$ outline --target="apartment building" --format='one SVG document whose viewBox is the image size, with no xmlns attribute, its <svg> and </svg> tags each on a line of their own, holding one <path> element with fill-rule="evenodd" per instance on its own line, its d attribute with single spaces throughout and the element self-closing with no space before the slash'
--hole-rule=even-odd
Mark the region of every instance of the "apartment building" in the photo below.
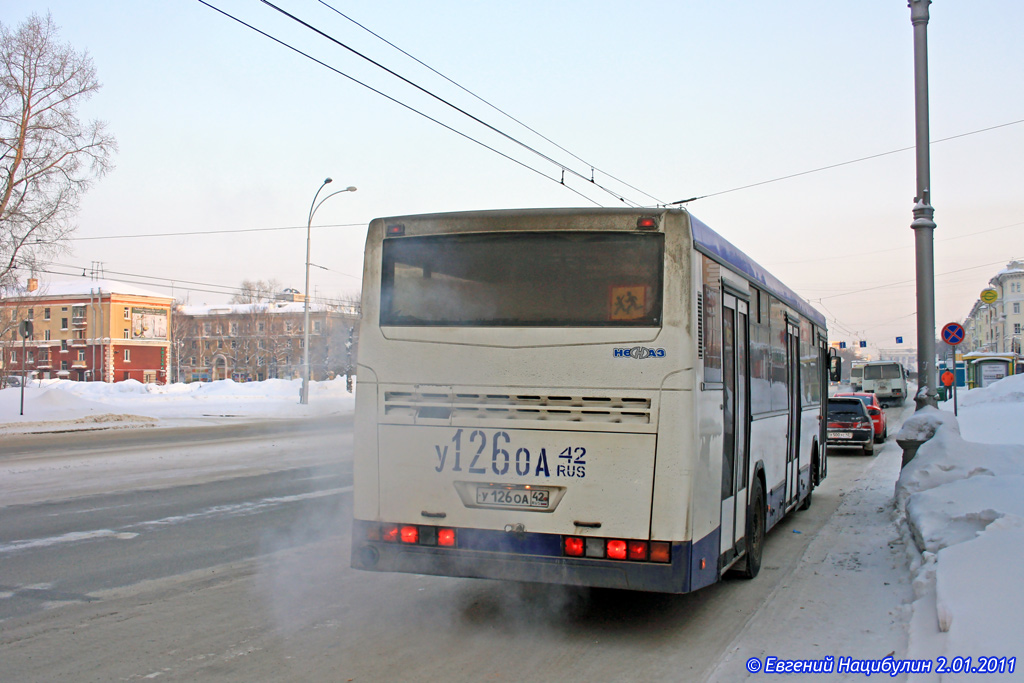
<svg viewBox="0 0 1024 683">
<path fill-rule="evenodd" d="M 963 352 L 980 351 L 1020 356 L 1021 352 L 1024 323 L 1024 261 L 1012 260 L 989 281 L 988 287 L 996 292 L 998 296 L 993 302 L 985 303 L 979 298 L 974 304 L 964 323 L 967 334 L 966 342 L 959 350 Z"/>
<path fill-rule="evenodd" d="M 132 379 L 148 383 L 167 383 L 170 348 L 170 314 L 173 298 L 132 285 L 110 280 L 88 280 L 44 283 L 31 278 L 24 289 L 8 293 L 0 299 L 0 376 L 23 375 L 32 378 L 58 378 L 82 381 L 116 382 Z M 21 321 L 31 321 L 32 334 L 24 339 L 20 333 Z"/>
<path fill-rule="evenodd" d="M 301 377 L 304 357 L 304 305 L 299 294 L 288 292 L 280 295 L 276 301 L 210 306 L 183 305 L 176 308 L 174 320 L 174 376 L 182 382 L 230 379 L 237 381 L 260 381 L 273 378 L 288 379 Z M 310 354 L 311 380 L 321 380 L 354 373 L 358 339 L 358 308 L 351 304 L 330 306 L 314 302 L 310 307 Z"/>
</svg>

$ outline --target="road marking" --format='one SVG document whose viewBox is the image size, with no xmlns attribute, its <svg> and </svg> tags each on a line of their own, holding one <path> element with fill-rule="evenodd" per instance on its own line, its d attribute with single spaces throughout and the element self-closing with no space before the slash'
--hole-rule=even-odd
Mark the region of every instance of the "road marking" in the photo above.
<svg viewBox="0 0 1024 683">
<path fill-rule="evenodd" d="M 353 486 L 343 487 L 286 496 L 271 497 L 252 502 L 215 506 L 189 514 L 172 516 L 128 525 L 125 529 L 143 529 L 173 525 L 208 517 L 251 514 L 279 505 L 352 492 Z M 86 531 L 74 532 L 52 537 L 11 541 L 0 545 L 0 554 L 51 547 L 62 544 L 104 539 L 129 540 L 141 535 L 137 532 L 101 529 Z"/>
</svg>

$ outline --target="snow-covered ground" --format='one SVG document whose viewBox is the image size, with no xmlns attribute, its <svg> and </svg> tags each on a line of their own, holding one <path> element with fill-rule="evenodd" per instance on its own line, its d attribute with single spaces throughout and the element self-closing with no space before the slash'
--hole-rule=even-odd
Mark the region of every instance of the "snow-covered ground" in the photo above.
<svg viewBox="0 0 1024 683">
<path fill-rule="evenodd" d="M 903 468 L 896 489 L 897 519 L 905 533 L 916 598 L 909 628 L 908 658 L 945 658 L 951 669 L 965 664 L 955 658 L 972 658 L 969 667 L 988 666 L 1009 670 L 1008 658 L 1017 658 L 1014 675 L 994 673 L 998 680 L 1024 680 L 1024 596 L 1019 573 L 1024 565 L 1024 374 L 1005 378 L 987 388 L 959 393 L 959 415 L 954 418 L 952 401 L 942 404 L 942 410 L 921 410 L 905 423 L 897 438 L 926 438 L 914 459 Z M 980 674 L 911 675 L 910 681 L 943 681 L 976 680 Z"/>
<path fill-rule="evenodd" d="M 0 390 L 0 434 L 64 431 L 79 429 L 154 427 L 215 422 L 219 420 L 299 418 L 353 412 L 354 395 L 347 391 L 344 378 L 340 377 L 330 381 L 311 382 L 309 404 L 299 404 L 301 380 L 270 380 L 262 382 L 238 383 L 230 380 L 202 383 L 161 385 L 143 384 L 134 380 L 112 383 L 47 380 L 30 382 L 25 388 L 23 410 L 21 388 L 11 387 Z"/>
<path fill-rule="evenodd" d="M 754 617 L 732 651 L 745 662 L 748 653 L 779 652 L 777 645 L 800 637 L 792 629 L 803 623 L 810 634 L 837 609 L 856 609 L 856 601 L 895 601 L 898 591 L 878 591 L 867 584 L 844 591 L 847 598 L 836 597 L 834 584 L 818 570 L 827 557 L 870 557 L 870 546 L 892 547 L 895 535 L 903 534 L 911 576 L 886 552 L 877 553 L 875 578 L 901 571 L 903 580 L 913 581 L 913 603 L 894 607 L 893 624 L 908 628 L 906 652 L 894 642 L 892 658 L 929 660 L 932 673 L 898 677 L 911 682 L 977 680 L 980 674 L 934 673 L 941 656 L 953 671 L 969 656 L 971 668 L 984 663 L 1008 672 L 994 674 L 998 680 L 1024 680 L 1024 593 L 1017 573 L 1024 564 L 1024 374 L 1006 378 L 988 388 L 959 393 L 959 416 L 954 418 L 952 401 L 912 415 L 897 438 L 927 438 L 914 459 L 900 473 L 898 449 L 889 442 L 865 473 L 860 488 L 845 498 L 832 523 L 809 548 L 802 569 L 796 571 L 799 594 L 823 613 L 787 623 L 784 611 L 792 596 L 766 603 L 764 619 Z M 309 405 L 299 405 L 299 380 L 285 380 L 240 384 L 230 381 L 185 385 L 153 386 L 132 381 L 110 384 L 49 380 L 25 388 L 24 416 L 20 415 L 20 388 L 0 389 L 0 435 L 78 429 L 155 427 L 224 420 L 290 418 L 352 413 L 354 402 L 341 379 L 312 384 Z M 878 636 L 849 631 L 842 642 L 823 640 L 818 652 L 856 651 L 858 643 L 876 651 Z M 720 680 L 735 679 L 737 659 L 730 657 L 716 671 Z M 852 534 L 842 518 L 856 515 L 874 531 Z M 895 508 L 896 529 L 884 517 Z M 850 680 L 865 675 L 861 672 L 839 678 Z M 1009 658 L 1019 658 L 1011 675 Z M 898 475 L 894 508 L 892 484 Z M 847 607 L 837 607 L 838 599 L 846 599 Z"/>
</svg>

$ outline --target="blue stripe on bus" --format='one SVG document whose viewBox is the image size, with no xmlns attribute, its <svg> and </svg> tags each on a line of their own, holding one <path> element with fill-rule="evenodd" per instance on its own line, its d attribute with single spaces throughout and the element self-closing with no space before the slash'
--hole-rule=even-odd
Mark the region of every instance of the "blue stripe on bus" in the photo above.
<svg viewBox="0 0 1024 683">
<path fill-rule="evenodd" d="M 751 279 L 757 285 L 774 295 L 799 312 L 807 319 L 822 328 L 826 326 L 825 316 L 815 309 L 787 286 L 727 240 L 691 214 L 689 216 L 694 243 L 702 250 L 721 259 Z"/>
<path fill-rule="evenodd" d="M 457 528 L 457 549 L 397 543 L 370 542 L 365 540 L 366 523 L 356 519 L 353 530 L 352 567 L 366 570 L 574 585 L 671 593 L 684 593 L 715 583 L 718 578 L 719 529 L 696 542 L 672 542 L 670 563 L 636 562 L 562 556 L 562 535 L 530 533 L 517 534 L 500 531 Z M 704 558 L 704 569 L 699 565 Z"/>
</svg>

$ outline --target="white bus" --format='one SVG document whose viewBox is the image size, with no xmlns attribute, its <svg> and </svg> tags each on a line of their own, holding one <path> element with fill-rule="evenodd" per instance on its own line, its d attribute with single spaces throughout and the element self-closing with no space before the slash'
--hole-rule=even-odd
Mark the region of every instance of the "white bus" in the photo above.
<svg viewBox="0 0 1024 683">
<path fill-rule="evenodd" d="M 880 404 L 903 405 L 908 394 L 907 373 L 902 364 L 896 361 L 872 361 L 863 366 L 862 392 L 875 394 Z"/>
<path fill-rule="evenodd" d="M 679 593 L 710 585 L 731 569 L 751 578 L 759 571 L 766 532 L 794 508 L 810 505 L 812 489 L 827 473 L 822 400 L 827 394 L 828 349 L 824 317 L 734 246 L 682 209 L 553 209 L 469 212 L 384 218 L 371 222 L 366 243 L 355 424 L 353 567 L 368 570 L 555 583 Z"/>
</svg>

